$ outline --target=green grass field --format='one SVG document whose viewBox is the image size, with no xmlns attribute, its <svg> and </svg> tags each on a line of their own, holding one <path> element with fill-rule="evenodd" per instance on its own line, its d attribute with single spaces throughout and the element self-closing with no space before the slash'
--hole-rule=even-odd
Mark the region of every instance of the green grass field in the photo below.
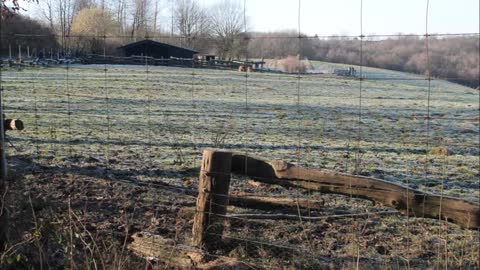
<svg viewBox="0 0 480 270">
<path fill-rule="evenodd" d="M 314 75 L 297 77 L 293 75 L 250 73 L 247 79 L 243 72 L 157 67 L 111 66 L 83 66 L 71 67 L 28 69 L 20 71 L 4 70 L 2 76 L 4 110 L 7 116 L 23 119 L 26 130 L 7 134 L 14 146 L 8 149 L 12 170 L 24 184 L 24 188 L 41 200 L 64 204 L 69 197 L 79 209 L 86 209 L 82 213 L 88 222 L 117 228 L 126 214 L 135 209 L 133 231 L 150 230 L 176 239 L 181 242 L 189 242 L 191 226 L 186 220 L 181 228 L 174 227 L 177 212 L 183 204 L 192 204 L 196 199 L 157 188 L 157 184 L 194 189 L 203 148 L 219 147 L 274 159 L 281 159 L 307 167 L 322 168 L 374 177 L 435 193 L 458 197 L 479 202 L 479 91 L 437 79 L 431 82 L 430 95 L 427 81 L 416 75 L 370 68 L 362 69 L 366 79 L 362 83 L 348 78 Z M 377 268 L 432 267 L 449 264 L 453 267 L 478 268 L 478 232 L 460 229 L 455 225 L 437 221 L 399 216 L 390 216 L 328 222 L 242 222 L 232 225 L 227 235 L 233 239 L 253 239 L 282 246 L 295 247 L 301 253 L 245 243 L 233 247 L 227 255 L 239 258 L 254 266 L 276 269 L 315 268 L 326 260 L 336 266 L 355 267 L 357 260 L 364 269 Z M 236 177 L 232 189 L 268 195 L 309 198 L 324 201 L 327 215 L 339 210 L 358 212 L 381 210 L 385 208 L 362 200 L 270 186 L 251 187 L 244 179 Z M 47 222 L 51 219 L 64 220 L 47 206 L 45 211 L 38 214 Z M 449 148 L 454 154 L 446 156 L 432 155 L 429 150 L 437 147 Z M 137 187 L 135 183 L 152 184 L 151 188 Z M 314 63 L 320 67 L 334 64 Z M 242 213 L 247 210 L 231 209 Z"/>
</svg>

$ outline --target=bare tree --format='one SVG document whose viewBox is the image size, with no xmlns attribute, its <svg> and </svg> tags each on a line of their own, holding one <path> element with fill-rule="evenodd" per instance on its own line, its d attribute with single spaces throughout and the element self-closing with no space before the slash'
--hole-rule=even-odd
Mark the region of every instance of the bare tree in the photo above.
<svg viewBox="0 0 480 270">
<path fill-rule="evenodd" d="M 44 0 L 39 4 L 40 11 L 43 17 L 52 30 L 59 36 L 59 42 L 61 45 L 63 51 L 66 51 L 70 45 L 68 41 L 71 33 L 71 25 L 75 14 L 79 12 L 86 5 L 93 3 L 87 0 Z"/>
<path fill-rule="evenodd" d="M 45 0 L 44 3 L 44 8 L 40 10 L 42 14 L 47 21 L 50 28 L 54 31 L 57 29 L 55 29 L 54 4 L 54 0 Z"/>
<path fill-rule="evenodd" d="M 157 32 L 157 27 L 159 11 L 159 1 L 157 0 L 153 1 L 155 2 L 155 6 L 153 20 L 153 33 L 156 34 Z"/>
<path fill-rule="evenodd" d="M 177 30 L 182 37 L 182 45 L 192 48 L 195 47 L 195 40 L 201 36 L 207 34 L 206 32 L 208 28 L 209 20 L 205 10 L 201 7 L 198 4 L 195 0 L 178 0 L 177 5 L 174 13 L 175 17 L 174 23 Z"/>
<path fill-rule="evenodd" d="M 61 41 L 62 51 L 66 51 L 69 46 L 68 40 L 71 32 L 71 26 L 74 15 L 74 6 L 72 0 L 57 0 L 57 8 L 59 23 L 59 28 L 61 37 Z"/>
<path fill-rule="evenodd" d="M 148 36 L 148 13 L 150 1 L 148 0 L 135 0 L 133 8 L 133 15 L 131 29 L 131 37 L 135 39 L 142 36 Z"/>
<path fill-rule="evenodd" d="M 244 27 L 244 19 L 243 8 L 239 5 L 238 1 L 232 0 L 224 0 L 212 7 L 211 28 L 216 39 L 219 56 L 223 58 L 233 58 L 238 56 L 242 46 L 245 46 L 245 40 L 249 39 L 246 35 L 242 35 Z"/>
<path fill-rule="evenodd" d="M 91 8 L 95 6 L 94 2 L 91 0 L 75 0 L 73 5 L 74 5 L 73 9 L 74 15 L 78 14 L 81 10 L 88 8 Z"/>
<path fill-rule="evenodd" d="M 122 36 L 125 35 L 126 27 L 127 29 L 127 0 L 112 0 L 111 5 L 112 7 L 116 7 L 111 11 L 114 15 L 114 19 L 117 21 L 119 26 L 116 34 L 118 34 Z"/>
<path fill-rule="evenodd" d="M 23 9 L 20 4 L 22 1 L 25 2 L 38 2 L 38 0 L 9 0 L 11 1 L 5 0 L 0 0 L 0 15 L 2 18 L 15 13 Z M 10 2 L 8 5 L 7 2 Z"/>
</svg>

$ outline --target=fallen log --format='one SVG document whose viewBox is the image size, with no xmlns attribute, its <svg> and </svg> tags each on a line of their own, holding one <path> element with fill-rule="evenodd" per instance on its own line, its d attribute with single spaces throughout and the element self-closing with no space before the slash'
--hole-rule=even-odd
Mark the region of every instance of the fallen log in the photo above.
<svg viewBox="0 0 480 270">
<path fill-rule="evenodd" d="M 397 184 L 378 179 L 335 172 L 334 171 L 302 168 L 279 160 L 267 160 L 234 153 L 232 159 L 232 173 L 246 175 L 260 182 L 307 189 L 327 193 L 341 194 L 371 200 L 396 209 L 402 214 L 419 217 L 447 220 L 457 224 L 464 228 L 475 229 L 480 228 L 480 208 L 479 204 L 451 197 L 435 195 L 413 189 Z"/>
<path fill-rule="evenodd" d="M 173 240 L 165 238 L 159 235 L 155 235 L 147 232 L 139 232 L 141 233 L 136 233 L 132 236 L 133 242 L 128 245 L 128 249 L 138 256 L 153 261 L 158 261 L 164 263 L 168 269 L 202 269 L 206 270 L 225 269 L 249 269 L 246 265 L 233 258 L 223 257 L 216 257 L 215 260 L 209 261 L 210 256 L 200 249 L 184 245 L 178 244 Z"/>
<path fill-rule="evenodd" d="M 195 261 L 191 258 L 198 258 L 203 257 L 203 253 L 201 250 L 181 245 L 176 245 L 175 241 L 163 238 L 163 237 L 144 232 L 141 233 L 137 233 L 132 236 L 133 241 L 127 248 L 141 257 L 151 260 L 158 260 L 172 267 L 177 267 L 183 269 L 190 269 L 195 266 Z"/>
</svg>

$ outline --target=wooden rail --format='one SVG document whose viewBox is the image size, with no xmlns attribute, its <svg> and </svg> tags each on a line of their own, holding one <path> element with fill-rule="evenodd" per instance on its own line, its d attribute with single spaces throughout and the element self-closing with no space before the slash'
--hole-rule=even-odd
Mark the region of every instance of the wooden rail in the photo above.
<svg viewBox="0 0 480 270">
<path fill-rule="evenodd" d="M 108 64 L 131 65 L 141 65 L 162 66 L 167 66 L 191 68 L 206 68 L 213 69 L 236 70 L 241 66 L 263 66 L 264 62 L 262 61 L 241 61 L 219 60 L 218 59 L 206 61 L 206 60 L 183 58 L 168 58 L 162 59 L 150 57 L 142 56 L 119 57 L 115 56 L 92 55 L 88 55 L 80 59 L 82 64 Z"/>
<path fill-rule="evenodd" d="M 345 174 L 327 170 L 309 169 L 296 166 L 280 160 L 270 160 L 238 154 L 232 154 L 232 172 L 234 173 L 246 175 L 260 182 L 300 188 L 318 191 L 324 193 L 336 193 L 371 200 L 396 209 L 402 214 L 419 217 L 447 220 L 457 224 L 464 228 L 475 229 L 480 229 L 480 204 L 456 198 L 436 195 L 413 189 L 397 184 L 374 178 Z"/>
</svg>

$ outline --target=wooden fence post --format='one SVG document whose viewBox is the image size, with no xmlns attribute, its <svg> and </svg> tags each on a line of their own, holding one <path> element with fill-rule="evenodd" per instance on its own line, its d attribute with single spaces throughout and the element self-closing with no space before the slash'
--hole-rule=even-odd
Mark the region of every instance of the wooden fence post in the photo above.
<svg viewBox="0 0 480 270">
<path fill-rule="evenodd" d="M 192 244 L 197 247 L 201 248 L 214 249 L 221 239 L 224 227 L 224 215 L 226 215 L 227 210 L 232 158 L 232 153 L 219 150 L 204 150 L 199 180 L 199 194 L 197 198 L 196 209 L 192 233 Z"/>
<path fill-rule="evenodd" d="M 20 64 L 22 61 L 22 54 L 21 47 L 23 46 L 19 45 L 18 46 L 18 60 Z"/>
<path fill-rule="evenodd" d="M 3 87 L 1 79 L 0 81 L 0 194 L 4 195 L 6 190 L 7 180 L 7 161 L 5 151 L 5 132 L 3 108 L 3 102 L 2 97 L 3 93 Z M 4 249 L 3 248 L 5 243 L 8 221 L 6 217 L 6 211 L 0 211 L 0 248 Z M 3 72 L 0 69 L 0 79 Z M 4 203 L 2 200 L 2 204 Z M 1 206 L 4 207 L 4 205 Z"/>
</svg>

